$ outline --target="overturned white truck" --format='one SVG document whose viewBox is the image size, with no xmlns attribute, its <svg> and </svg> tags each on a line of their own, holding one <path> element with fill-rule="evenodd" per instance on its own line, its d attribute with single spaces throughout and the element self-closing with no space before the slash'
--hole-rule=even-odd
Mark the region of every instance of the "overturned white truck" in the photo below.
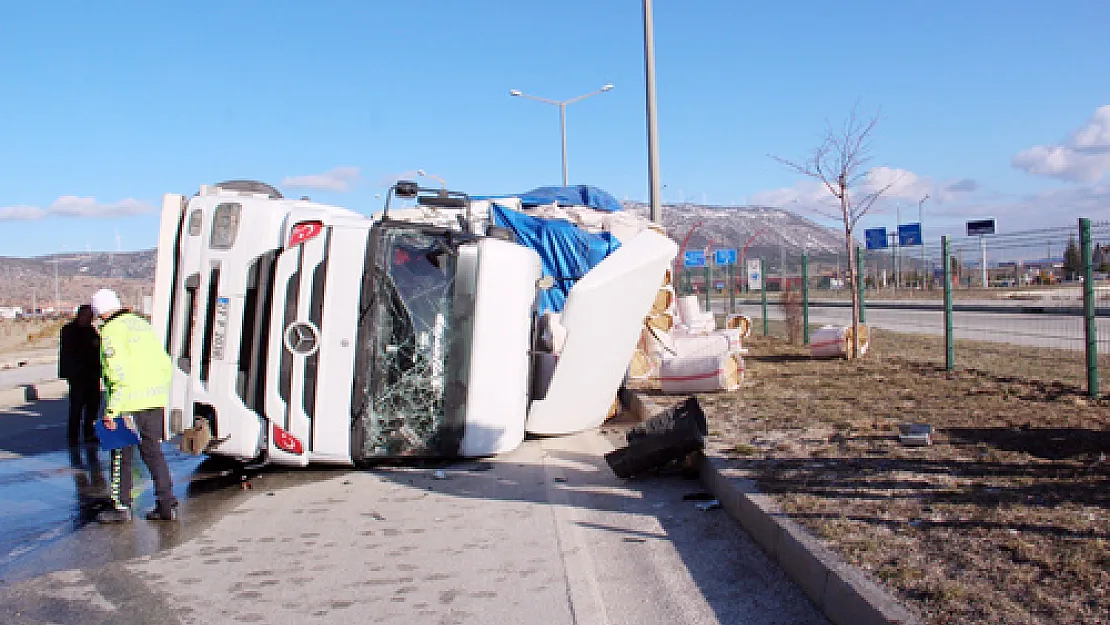
<svg viewBox="0 0 1110 625">
<path fill-rule="evenodd" d="M 390 189 L 383 213 L 370 217 L 342 208 L 286 198 L 267 184 L 237 181 L 204 187 L 194 196 L 166 195 L 162 207 L 153 320 L 174 363 L 166 432 L 202 434 L 204 453 L 295 466 L 311 463 L 358 464 L 399 457 L 477 457 L 511 451 L 530 433 L 554 436 L 598 426 L 605 419 L 639 337 L 641 324 L 677 250 L 673 242 L 630 215 L 616 219 L 590 206 L 563 208 L 557 192 L 550 204 L 529 206 L 520 196 L 474 200 L 464 194 L 399 182 Z M 605 230 L 612 245 L 594 256 L 583 275 L 561 275 L 560 257 L 587 258 L 591 251 L 573 249 L 579 239 L 553 236 L 544 227 L 592 229 L 551 218 L 551 212 L 575 210 L 592 215 L 594 231 Z M 545 301 L 560 307 L 558 347 L 542 340 L 540 326 Z M 598 191 L 584 186 L 578 196 L 589 204 Z M 527 219 L 540 224 L 539 231 L 525 232 Z"/>
</svg>

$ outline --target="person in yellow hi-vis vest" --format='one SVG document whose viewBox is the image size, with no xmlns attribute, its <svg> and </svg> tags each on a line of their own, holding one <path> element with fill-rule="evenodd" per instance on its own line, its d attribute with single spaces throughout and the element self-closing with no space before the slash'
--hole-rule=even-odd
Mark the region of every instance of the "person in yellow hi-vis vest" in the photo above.
<svg viewBox="0 0 1110 625">
<path fill-rule="evenodd" d="M 164 410 L 167 403 L 172 364 L 161 342 L 146 319 L 123 307 L 117 294 L 110 289 L 102 289 L 94 294 L 91 303 L 94 313 L 104 322 L 100 329 L 103 379 L 108 396 L 102 420 L 106 428 L 115 429 L 115 417 L 131 416 L 140 437 L 139 454 L 150 471 L 155 485 L 156 507 L 145 516 L 149 520 L 173 520 L 177 518 L 177 501 L 173 493 L 172 479 L 161 447 L 164 431 Z M 131 499 L 133 445 L 111 451 L 110 487 L 114 508 L 100 512 L 96 519 L 103 523 L 123 523 L 132 520 Z"/>
</svg>

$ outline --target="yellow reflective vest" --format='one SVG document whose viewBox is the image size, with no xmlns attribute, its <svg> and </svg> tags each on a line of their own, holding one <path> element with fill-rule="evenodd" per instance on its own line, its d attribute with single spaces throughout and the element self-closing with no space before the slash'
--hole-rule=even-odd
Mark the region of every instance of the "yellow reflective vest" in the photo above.
<svg viewBox="0 0 1110 625">
<path fill-rule="evenodd" d="M 100 328 L 103 380 L 107 392 L 106 415 L 113 416 L 167 405 L 172 363 L 161 342 L 147 321 L 134 313 L 124 311 L 111 317 Z"/>
</svg>

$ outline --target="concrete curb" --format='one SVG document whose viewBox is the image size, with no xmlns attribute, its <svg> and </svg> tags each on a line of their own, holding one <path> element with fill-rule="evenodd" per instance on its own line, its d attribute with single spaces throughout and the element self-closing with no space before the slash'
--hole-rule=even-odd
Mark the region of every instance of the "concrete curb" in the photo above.
<svg viewBox="0 0 1110 625">
<path fill-rule="evenodd" d="M 758 545 L 780 566 L 832 623 L 839 625 L 920 625 L 921 621 L 887 592 L 824 546 L 801 525 L 789 518 L 771 497 L 760 492 L 753 481 L 728 468 L 725 459 L 703 455 L 699 467 L 702 482 L 721 504 L 724 510 L 744 528 Z M 630 396 L 629 409 L 640 419 L 649 418 L 663 409 L 637 391 Z"/>
<path fill-rule="evenodd" d="M 0 389 L 0 406 L 14 406 L 28 404 L 41 400 L 60 399 L 66 397 L 68 390 L 66 382 L 62 380 L 46 380 L 29 384 L 25 384 L 12 388 Z"/>
</svg>

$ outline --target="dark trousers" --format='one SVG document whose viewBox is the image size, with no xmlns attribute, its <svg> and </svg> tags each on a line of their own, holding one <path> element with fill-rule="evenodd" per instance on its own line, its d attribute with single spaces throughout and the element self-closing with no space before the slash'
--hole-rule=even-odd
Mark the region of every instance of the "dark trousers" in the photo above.
<svg viewBox="0 0 1110 625">
<path fill-rule="evenodd" d="M 172 491 L 173 487 L 171 475 L 161 448 L 164 427 L 162 407 L 130 413 L 135 422 L 140 437 L 139 454 L 151 473 L 155 488 L 155 494 L 159 507 L 167 509 L 177 503 Z M 117 507 L 131 507 L 133 446 L 111 451 L 110 487 L 111 496 Z"/>
<path fill-rule="evenodd" d="M 77 442 L 82 435 L 85 441 L 95 440 L 94 423 L 99 417 L 101 398 L 101 387 L 98 379 L 93 381 L 75 380 L 69 380 L 69 413 L 67 433 L 68 441 L 72 443 Z"/>
</svg>

